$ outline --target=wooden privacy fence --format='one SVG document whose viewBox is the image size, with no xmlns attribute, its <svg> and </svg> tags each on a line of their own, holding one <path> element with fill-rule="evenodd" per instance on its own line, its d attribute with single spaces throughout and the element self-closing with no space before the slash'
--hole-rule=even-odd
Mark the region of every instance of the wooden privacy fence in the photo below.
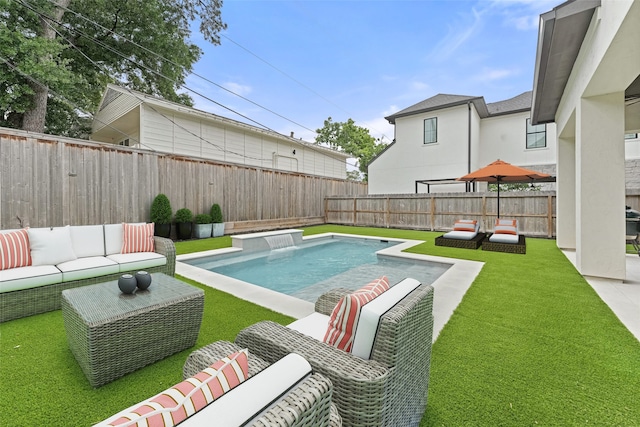
<svg viewBox="0 0 640 427">
<path fill-rule="evenodd" d="M 452 229 L 454 221 L 462 218 L 479 220 L 481 225 L 481 231 L 491 231 L 496 218 L 497 206 L 497 193 L 433 193 L 429 194 L 378 195 L 360 196 L 334 196 L 325 198 L 325 222 L 330 223 L 347 225 L 413 229 L 434 231 L 439 230 L 443 231 Z M 500 206 L 501 218 L 518 218 L 520 230 L 525 235 L 551 238 L 555 236 L 555 207 L 556 199 L 555 192 L 520 192 L 516 193 L 500 193 Z"/>
<path fill-rule="evenodd" d="M 367 184 L 349 181 L 211 161 L 86 141 L 0 128 L 0 229 L 17 228 L 23 226 L 35 227 L 149 221 L 150 205 L 156 194 L 163 193 L 169 197 L 174 214 L 178 208 L 189 208 L 195 214 L 208 213 L 213 203 L 220 203 L 228 229 L 244 231 L 266 227 L 277 228 L 280 222 L 286 225 L 314 223 L 322 223 L 324 219 L 324 197 L 338 194 L 367 194 Z"/>
</svg>

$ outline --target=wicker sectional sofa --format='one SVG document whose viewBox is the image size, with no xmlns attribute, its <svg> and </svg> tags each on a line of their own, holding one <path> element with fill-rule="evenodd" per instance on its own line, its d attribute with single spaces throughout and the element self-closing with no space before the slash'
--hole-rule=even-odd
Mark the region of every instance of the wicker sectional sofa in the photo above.
<svg viewBox="0 0 640 427">
<path fill-rule="evenodd" d="M 150 272 L 160 272 L 173 276 L 175 272 L 175 247 L 172 240 L 154 236 L 154 252 L 121 253 L 123 245 L 123 224 L 54 227 L 27 229 L 31 254 L 34 261 L 25 266 L 0 270 L 0 323 L 61 308 L 61 294 L 63 290 L 117 279 L 121 274 L 143 270 Z M 2 230 L 0 233 L 11 233 L 17 230 Z"/>
</svg>

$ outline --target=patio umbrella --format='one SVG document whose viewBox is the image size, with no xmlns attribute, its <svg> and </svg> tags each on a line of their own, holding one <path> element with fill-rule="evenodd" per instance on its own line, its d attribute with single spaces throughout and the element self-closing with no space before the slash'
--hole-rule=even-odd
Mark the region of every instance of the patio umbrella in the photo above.
<svg viewBox="0 0 640 427">
<path fill-rule="evenodd" d="M 457 179 L 457 181 L 498 183 L 497 202 L 497 217 L 500 218 L 500 183 L 513 183 L 532 182 L 538 180 L 544 180 L 552 176 L 542 173 L 516 166 L 498 159 L 490 164 L 484 167 Z"/>
</svg>

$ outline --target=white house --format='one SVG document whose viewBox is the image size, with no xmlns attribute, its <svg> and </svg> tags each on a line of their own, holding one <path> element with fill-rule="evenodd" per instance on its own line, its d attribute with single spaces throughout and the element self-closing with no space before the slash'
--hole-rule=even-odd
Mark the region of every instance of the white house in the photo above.
<svg viewBox="0 0 640 427">
<path fill-rule="evenodd" d="M 109 84 L 92 123 L 92 140 L 141 148 L 179 155 L 199 157 L 218 161 L 341 179 L 346 179 L 346 154 L 274 132 L 134 91 Z"/>
<path fill-rule="evenodd" d="M 508 100 L 487 104 L 483 97 L 439 94 L 386 117 L 389 122 L 395 125 L 395 140 L 369 166 L 369 194 L 466 191 L 466 185 L 453 180 L 492 162 L 499 158 L 512 164 L 551 174 L 555 174 L 555 124 L 533 126 L 530 122 L 532 92 L 526 92 Z"/>
<path fill-rule="evenodd" d="M 625 135 L 640 133 L 640 0 L 584 0 L 565 2 L 540 17 L 539 35 L 536 62 L 532 108 L 532 123 L 539 124 L 555 122 L 557 129 L 557 243 L 560 248 L 575 249 L 577 270 L 584 275 L 624 280 L 626 273 L 625 246 L 625 158 L 638 152 L 637 143 L 625 139 Z"/>
</svg>

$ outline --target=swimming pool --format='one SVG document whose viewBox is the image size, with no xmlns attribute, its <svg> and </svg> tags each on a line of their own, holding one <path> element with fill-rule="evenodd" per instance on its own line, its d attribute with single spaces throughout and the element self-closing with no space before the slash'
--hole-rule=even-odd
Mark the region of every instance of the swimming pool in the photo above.
<svg viewBox="0 0 640 427">
<path fill-rule="evenodd" d="M 185 260 L 187 264 L 253 284 L 313 303 L 323 293 L 333 288 L 342 287 L 355 290 L 383 275 L 387 276 L 392 284 L 409 276 L 427 284 L 432 283 L 449 268 L 451 264 L 419 260 L 408 260 L 393 256 L 380 255 L 376 253 L 400 243 L 381 239 L 329 236 L 320 238 L 307 240 L 294 246 L 273 250 L 210 256 Z"/>
</svg>

